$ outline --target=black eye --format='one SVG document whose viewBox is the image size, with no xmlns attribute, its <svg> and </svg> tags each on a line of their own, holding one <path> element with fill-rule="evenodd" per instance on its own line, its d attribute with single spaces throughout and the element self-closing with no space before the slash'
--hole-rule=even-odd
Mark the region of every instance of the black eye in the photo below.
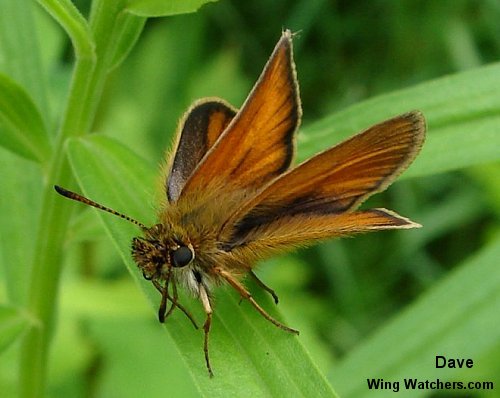
<svg viewBox="0 0 500 398">
<path fill-rule="evenodd" d="M 183 267 L 189 264 L 192 260 L 194 256 L 192 251 L 191 250 L 191 249 L 186 246 L 182 246 L 172 252 L 172 258 L 173 266 L 176 267 Z"/>
</svg>

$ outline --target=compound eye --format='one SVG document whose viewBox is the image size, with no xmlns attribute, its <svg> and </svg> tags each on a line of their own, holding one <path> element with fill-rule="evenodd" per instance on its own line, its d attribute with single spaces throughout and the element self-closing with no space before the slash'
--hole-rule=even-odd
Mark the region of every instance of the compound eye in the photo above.
<svg viewBox="0 0 500 398">
<path fill-rule="evenodd" d="M 172 254 L 172 258 L 173 266 L 176 267 L 183 267 L 187 265 L 193 260 L 194 256 L 194 254 L 190 248 L 186 246 L 180 246 L 180 247 L 173 251 Z"/>
</svg>

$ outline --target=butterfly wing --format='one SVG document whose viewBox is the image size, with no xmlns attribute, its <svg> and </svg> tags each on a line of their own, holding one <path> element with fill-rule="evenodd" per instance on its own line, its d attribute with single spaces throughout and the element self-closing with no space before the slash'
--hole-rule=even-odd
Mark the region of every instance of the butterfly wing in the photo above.
<svg viewBox="0 0 500 398">
<path fill-rule="evenodd" d="M 268 187 L 241 206 L 229 219 L 222 230 L 221 239 L 227 249 L 272 237 L 277 246 L 280 239 L 285 244 L 302 240 L 306 241 L 371 230 L 393 228 L 410 228 L 417 225 L 407 219 L 385 209 L 377 209 L 361 212 L 353 212 L 359 204 L 372 194 L 383 190 L 412 162 L 422 146 L 425 135 L 425 122 L 421 112 L 411 112 L 378 124 L 326 151 L 319 154 L 290 171 L 275 179 Z"/>
<path fill-rule="evenodd" d="M 366 232 L 390 229 L 407 229 L 420 227 L 420 225 L 387 209 L 377 208 L 364 211 L 358 211 L 335 214 L 307 213 L 292 215 L 288 215 L 267 223 L 256 225 L 251 228 L 241 229 L 232 237 L 231 241 L 220 245 L 223 250 L 230 251 L 236 256 L 240 255 L 244 258 L 265 257 L 271 254 L 299 246 L 305 246 L 316 241 Z"/>
<path fill-rule="evenodd" d="M 237 112 L 233 107 L 221 100 L 217 99 L 207 99 L 195 103 L 186 113 L 180 124 L 178 135 L 178 141 L 174 156 L 170 168 L 170 172 L 166 182 L 166 189 L 167 197 L 170 203 L 177 201 L 182 190 L 186 182 L 193 172 L 203 157 L 215 143 Z"/>
<path fill-rule="evenodd" d="M 297 82 L 292 56 L 291 32 L 285 31 L 275 48 L 259 79 L 240 110 L 214 145 L 207 153 L 185 184 L 180 195 L 181 199 L 197 193 L 200 189 L 207 190 L 222 186 L 226 194 L 236 190 L 257 189 L 288 169 L 294 154 L 294 134 L 299 124 L 301 113 Z"/>
</svg>

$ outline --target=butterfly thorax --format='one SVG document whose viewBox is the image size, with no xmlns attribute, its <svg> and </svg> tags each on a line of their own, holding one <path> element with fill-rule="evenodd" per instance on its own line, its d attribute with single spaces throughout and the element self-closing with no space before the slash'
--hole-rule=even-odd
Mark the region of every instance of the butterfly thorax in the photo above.
<svg viewBox="0 0 500 398">
<path fill-rule="evenodd" d="M 178 205 L 166 205 L 159 213 L 159 223 L 144 231 L 144 236 L 135 238 L 132 243 L 132 256 L 146 279 L 162 283 L 171 278 L 195 295 L 199 294 L 199 285 L 202 284 L 209 293 L 213 285 L 222 283 L 216 268 L 229 270 L 239 278 L 248 272 L 250 265 L 243 262 L 238 257 L 223 249 L 223 245 L 218 240 L 220 226 L 228 214 L 228 210 L 224 208 L 224 201 L 205 202 L 205 206 L 189 207 L 185 202 Z M 188 248 L 193 256 L 187 264 L 176 265 L 174 255 L 182 248 Z"/>
</svg>

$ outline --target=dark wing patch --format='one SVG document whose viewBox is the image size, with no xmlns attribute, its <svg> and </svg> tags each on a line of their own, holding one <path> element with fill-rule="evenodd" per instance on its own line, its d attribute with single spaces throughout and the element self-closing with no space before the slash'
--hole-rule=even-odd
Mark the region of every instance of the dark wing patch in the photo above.
<svg viewBox="0 0 500 398">
<path fill-rule="evenodd" d="M 180 124 L 179 133 L 179 140 L 166 184 L 167 199 L 172 203 L 177 200 L 186 182 L 207 152 L 216 142 L 237 112 L 231 106 L 220 100 L 203 100 L 198 102 L 187 112 Z"/>
</svg>

